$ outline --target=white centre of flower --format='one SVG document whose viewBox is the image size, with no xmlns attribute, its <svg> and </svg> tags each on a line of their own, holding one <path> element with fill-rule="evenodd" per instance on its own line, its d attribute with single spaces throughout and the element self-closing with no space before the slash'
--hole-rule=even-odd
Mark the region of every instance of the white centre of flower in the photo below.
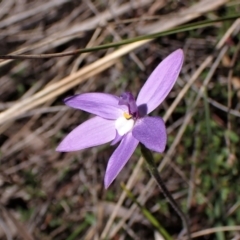
<svg viewBox="0 0 240 240">
<path fill-rule="evenodd" d="M 128 119 L 124 116 L 120 117 L 115 121 L 115 127 L 119 135 L 122 136 L 132 130 L 132 129 L 134 125 L 134 120 L 132 118 Z"/>
</svg>

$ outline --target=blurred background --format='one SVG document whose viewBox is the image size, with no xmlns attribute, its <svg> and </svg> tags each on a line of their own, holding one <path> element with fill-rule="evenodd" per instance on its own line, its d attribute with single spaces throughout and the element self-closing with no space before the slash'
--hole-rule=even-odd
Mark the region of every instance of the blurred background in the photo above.
<svg viewBox="0 0 240 240">
<path fill-rule="evenodd" d="M 103 180 L 108 160 L 116 146 L 105 145 L 73 153 L 59 153 L 54 151 L 62 139 L 75 127 L 90 117 L 88 113 L 66 107 L 63 103 L 63 99 L 74 94 L 95 91 L 119 95 L 126 90 L 136 95 L 152 71 L 164 57 L 180 47 L 184 50 L 185 60 L 180 76 L 172 91 L 164 102 L 152 115 L 161 116 L 166 122 L 168 134 L 168 144 L 164 154 L 154 154 L 156 163 L 167 187 L 179 205 L 189 217 L 193 237 L 197 239 L 240 239 L 240 140 L 240 77 L 239 40 L 240 20 L 236 18 L 226 21 L 213 22 L 208 26 L 168 34 L 154 39 L 137 42 L 113 48 L 55 58 L 9 59 L 0 59 L 0 239 L 22 239 L 26 240 L 41 239 L 75 240 L 74 239 L 152 240 L 168 239 L 161 234 L 166 231 L 170 239 L 176 239 L 183 231 L 181 220 L 165 199 L 149 173 L 138 148 L 128 163 L 108 190 L 104 189 Z M 79 49 L 117 42 L 152 33 L 167 31 L 191 23 L 193 27 L 200 21 L 212 21 L 219 18 L 229 17 L 240 12 L 240 1 L 216 0 L 108 0 L 0 0 L 0 55 L 13 54 L 37 55 L 69 52 Z M 123 182 L 132 193 L 132 198 L 121 186 Z"/>
</svg>

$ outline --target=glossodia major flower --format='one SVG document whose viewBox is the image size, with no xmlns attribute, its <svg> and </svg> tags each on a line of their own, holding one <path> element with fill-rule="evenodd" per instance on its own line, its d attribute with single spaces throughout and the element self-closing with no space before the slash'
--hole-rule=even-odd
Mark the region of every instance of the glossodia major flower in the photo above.
<svg viewBox="0 0 240 240">
<path fill-rule="evenodd" d="M 165 58 L 152 73 L 140 91 L 136 100 L 130 92 L 123 93 L 120 97 L 103 93 L 86 93 L 70 97 L 65 100 L 65 104 L 71 107 L 78 109 L 97 115 L 81 124 L 66 136 L 57 148 L 57 151 L 64 152 L 76 151 L 91 147 L 100 145 L 112 141 L 112 144 L 120 143 L 109 159 L 104 180 L 105 188 L 108 188 L 130 158 L 140 141 L 143 144 L 149 149 L 160 153 L 164 151 L 167 140 L 166 128 L 163 120 L 159 117 L 151 117 L 146 115 L 150 113 L 161 104 L 173 87 L 182 67 L 184 57 L 182 49 L 178 49 Z"/>
</svg>

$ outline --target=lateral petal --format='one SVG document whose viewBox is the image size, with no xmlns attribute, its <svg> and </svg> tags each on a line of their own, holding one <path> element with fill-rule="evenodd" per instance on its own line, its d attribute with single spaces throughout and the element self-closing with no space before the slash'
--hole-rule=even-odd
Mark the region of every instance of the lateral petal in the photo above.
<svg viewBox="0 0 240 240">
<path fill-rule="evenodd" d="M 136 102 L 138 107 L 142 108 L 146 107 L 147 114 L 153 111 L 157 107 L 161 104 L 171 90 L 175 83 L 181 70 L 184 58 L 183 50 L 178 49 L 166 57 L 155 69 L 149 77 L 140 91 Z"/>
<path fill-rule="evenodd" d="M 167 140 L 167 136 L 165 124 L 162 118 L 158 117 L 143 117 L 145 118 L 138 119 L 132 131 L 133 136 L 140 142 L 145 145 L 149 149 L 160 153 L 164 151 L 166 146 Z"/>
<path fill-rule="evenodd" d="M 133 137 L 131 132 L 130 132 L 124 136 L 120 144 L 109 159 L 105 175 L 104 183 L 105 185 L 106 190 L 109 186 L 114 180 L 125 165 L 130 158 L 137 146 L 139 142 L 138 140 Z"/>
<path fill-rule="evenodd" d="M 77 127 L 68 134 L 59 145 L 56 150 L 56 151 L 63 152 L 68 152 L 81 150 L 87 148 L 104 144 L 111 141 L 115 138 L 116 134 L 116 130 L 115 128 L 114 121 L 112 120 L 107 120 L 100 117 L 95 117 L 86 121 Z"/>
<path fill-rule="evenodd" d="M 123 115 L 123 110 L 128 108 L 125 107 L 127 106 L 120 106 L 118 105 L 119 99 L 119 97 L 110 94 L 100 93 L 83 93 L 85 94 L 74 95 L 76 96 L 69 97 L 64 100 L 65 104 L 71 107 L 85 111 L 107 119 L 116 119 L 121 116 Z"/>
</svg>

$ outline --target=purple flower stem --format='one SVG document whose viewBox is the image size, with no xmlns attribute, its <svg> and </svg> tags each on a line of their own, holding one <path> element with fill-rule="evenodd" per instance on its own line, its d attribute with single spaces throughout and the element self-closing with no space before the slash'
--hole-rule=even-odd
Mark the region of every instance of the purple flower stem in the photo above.
<svg viewBox="0 0 240 240">
<path fill-rule="evenodd" d="M 144 145 L 140 143 L 141 149 L 142 154 L 146 161 L 148 166 L 148 168 L 151 174 L 155 179 L 163 194 L 176 212 L 182 220 L 183 223 L 186 230 L 187 238 L 189 240 L 191 240 L 190 228 L 189 226 L 188 219 L 184 213 L 182 211 L 174 199 L 171 194 L 166 187 L 162 179 L 154 162 L 154 160 L 151 151 L 144 146 Z"/>
</svg>

